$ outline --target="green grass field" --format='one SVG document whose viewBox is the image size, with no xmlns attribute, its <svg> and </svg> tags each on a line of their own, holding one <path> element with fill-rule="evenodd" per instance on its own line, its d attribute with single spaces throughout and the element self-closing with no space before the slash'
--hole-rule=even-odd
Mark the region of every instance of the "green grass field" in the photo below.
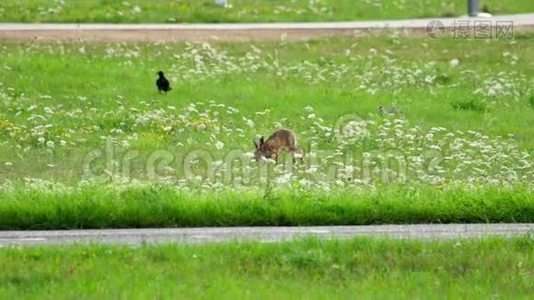
<svg viewBox="0 0 534 300">
<path fill-rule="evenodd" d="M 430 222 L 533 221 L 532 202 L 534 127 L 533 73 L 534 35 L 519 35 L 513 40 L 465 40 L 386 37 L 348 38 L 312 41 L 307 43 L 201 44 L 80 44 L 5 43 L 1 46 L 0 87 L 0 193 L 3 228 L 43 228 L 276 224 L 357 224 L 399 222 Z M 293 165 L 288 155 L 278 164 L 252 161 L 253 139 L 282 127 L 294 129 L 306 156 Z M 156 71 L 165 70 L 174 88 L 168 95 L 158 94 L 155 85 Z M 211 221 L 197 211 L 221 209 Z M 384 199 L 387 209 L 375 214 L 382 205 L 375 199 Z M 331 216 L 315 214 L 325 208 L 333 211 Z M 384 105 L 389 112 L 380 116 L 377 106 Z M 279 209 L 276 200 L 289 207 Z M 134 192 L 115 193 L 115 189 Z M 119 208 L 115 219 L 109 218 Z M 318 199 L 335 199 L 324 203 Z"/>
<path fill-rule="evenodd" d="M 528 33 L 509 40 L 464 40 L 397 37 L 393 35 L 319 40 L 304 43 L 202 44 L 48 43 L 0 43 L 0 229 L 26 229 L 265 225 L 288 225 L 481 222 L 534 222 L 534 139 L 533 49 L 534 35 Z M 86 245 L 64 247 L 0 248 L 0 298 L 226 298 L 389 298 L 526 298 L 534 292 L 534 257 L 532 236 L 517 238 L 433 242 L 362 239 L 341 242 L 309 240 L 277 244 L 170 245 L 129 247 Z M 305 157 L 293 164 L 286 154 L 278 165 L 270 161 L 253 161 L 253 139 L 282 127 L 294 129 Z M 157 70 L 165 70 L 174 89 L 167 95 L 158 94 L 155 84 Z M 377 110 L 384 105 L 385 115 Z"/>
<path fill-rule="evenodd" d="M 229 0 L 231 7 L 224 8 L 215 6 L 213 0 L 164 0 L 152 1 L 132 0 L 128 1 L 86 0 L 67 1 L 59 0 L 5 0 L 0 3 L 0 22 L 79 22 L 130 23 L 177 23 L 264 22 L 295 22 L 368 20 L 377 19 L 399 19 L 429 17 L 447 17 L 465 15 L 467 10 L 466 0 L 449 0 L 445 1 L 433 0 L 420 1 L 416 0 L 392 1 L 367 0 L 363 1 L 339 0 Z M 534 3 L 529 0 L 483 0 L 481 4 L 481 8 L 494 14 L 509 14 L 534 12 Z"/>
<path fill-rule="evenodd" d="M 6 179 L 36 178 L 68 183 L 79 182 L 87 174 L 105 181 L 137 179 L 168 179 L 176 184 L 187 172 L 209 178 L 212 184 L 223 179 L 234 182 L 235 177 L 225 178 L 225 165 L 230 164 L 232 150 L 238 150 L 244 156 L 253 151 L 252 138 L 269 134 L 279 127 L 291 128 L 297 133 L 300 145 L 308 155 L 298 171 L 309 179 L 317 175 L 313 170 L 319 168 L 335 183 L 374 184 L 409 180 L 438 184 L 479 181 L 514 184 L 532 179 L 531 154 L 534 148 L 534 128 L 525 124 L 534 124 L 532 83 L 534 54 L 529 50 L 534 44 L 534 37 L 526 34 L 513 40 L 467 40 L 382 37 L 336 39 L 306 43 L 210 44 L 3 44 L 0 49 L 3 59 L 0 71 L 0 134 L 4 151 L 0 153 L 0 177 Z M 168 95 L 159 95 L 154 84 L 158 69 L 165 70 L 174 88 Z M 378 114 L 378 105 L 395 109 L 397 114 L 382 116 Z M 245 174 L 257 173 L 259 165 L 246 162 Z M 193 165 L 188 169 L 184 167 L 186 162 Z M 335 170 L 323 169 L 333 165 Z"/>
<path fill-rule="evenodd" d="M 107 299 L 113 298 L 144 299 L 148 298 L 169 299 L 183 298 L 252 299 L 332 299 L 357 297 L 364 299 L 389 298 L 402 299 L 425 298 L 472 298 L 476 299 L 499 298 L 527 299 L 534 292 L 534 241 L 531 236 L 511 239 L 461 240 L 437 242 L 380 240 L 376 239 L 358 239 L 346 241 L 320 241 L 312 239 L 272 244 L 244 243 L 232 243 L 196 246 L 182 245 L 141 246 L 137 248 L 110 246 L 83 246 L 20 248 L 0 248 L 0 296 L 8 299 L 39 298 L 70 299 L 80 297 Z"/>
</svg>

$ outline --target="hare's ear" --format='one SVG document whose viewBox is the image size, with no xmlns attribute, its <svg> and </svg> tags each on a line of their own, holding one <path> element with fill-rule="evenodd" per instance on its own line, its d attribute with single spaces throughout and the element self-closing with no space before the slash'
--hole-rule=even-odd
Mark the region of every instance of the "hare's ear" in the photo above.
<svg viewBox="0 0 534 300">
<path fill-rule="evenodd" d="M 256 139 L 253 139 L 253 143 L 256 149 L 259 147 L 257 142 Z"/>
<path fill-rule="evenodd" d="M 264 138 L 265 137 L 261 136 L 260 141 L 260 146 L 264 144 Z"/>
</svg>

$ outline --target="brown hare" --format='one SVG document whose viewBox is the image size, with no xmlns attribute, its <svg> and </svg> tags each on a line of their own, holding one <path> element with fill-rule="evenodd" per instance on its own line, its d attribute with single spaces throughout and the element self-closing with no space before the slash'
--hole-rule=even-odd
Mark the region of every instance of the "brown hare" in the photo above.
<svg viewBox="0 0 534 300">
<path fill-rule="evenodd" d="M 297 153 L 301 158 L 303 154 L 303 151 L 297 148 L 297 141 L 295 133 L 293 131 L 286 129 L 280 129 L 275 132 L 265 141 L 263 135 L 260 139 L 258 144 L 256 140 L 253 141 L 255 146 L 255 151 L 254 155 L 257 161 L 262 158 L 273 159 L 278 163 L 278 158 L 282 149 L 284 149 L 293 155 L 293 159 Z"/>
</svg>

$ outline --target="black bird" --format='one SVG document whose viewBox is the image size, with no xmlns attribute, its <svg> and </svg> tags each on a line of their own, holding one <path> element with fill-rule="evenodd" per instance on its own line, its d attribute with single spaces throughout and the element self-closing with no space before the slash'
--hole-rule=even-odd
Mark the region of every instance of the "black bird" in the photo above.
<svg viewBox="0 0 534 300">
<path fill-rule="evenodd" d="M 157 74 L 159 75 L 159 77 L 156 82 L 157 88 L 158 86 L 158 90 L 161 94 L 161 92 L 165 92 L 166 93 L 172 89 L 168 80 L 164 75 L 165 74 L 161 71 L 160 70 Z"/>
</svg>

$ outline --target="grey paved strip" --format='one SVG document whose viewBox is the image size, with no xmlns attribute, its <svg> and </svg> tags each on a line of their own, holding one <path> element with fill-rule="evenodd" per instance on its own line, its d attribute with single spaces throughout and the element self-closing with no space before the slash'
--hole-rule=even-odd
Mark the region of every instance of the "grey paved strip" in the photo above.
<svg viewBox="0 0 534 300">
<path fill-rule="evenodd" d="M 457 21 L 468 17 L 461 18 L 437 18 L 402 20 L 343 22 L 305 23 L 271 23 L 237 24 L 32 24 L 0 23 L 0 40 L 83 41 L 200 41 L 211 40 L 234 41 L 271 40 L 304 40 L 332 36 L 355 36 L 372 33 L 380 33 L 394 31 L 407 34 L 425 34 L 428 24 L 432 21 L 439 21 L 447 31 L 457 26 Z M 470 18 L 472 27 L 475 20 L 484 21 L 491 21 L 494 26 L 498 22 L 513 22 L 514 32 L 529 31 L 534 31 L 534 13 L 529 14 L 505 15 L 488 18 Z"/>
<path fill-rule="evenodd" d="M 0 246 L 33 245 L 59 245 L 77 243 L 106 243 L 136 245 L 144 243 L 205 243 L 229 241 L 249 241 L 272 242 L 295 239 L 299 237 L 310 236 L 328 239 L 332 238 L 343 239 L 357 237 L 382 237 L 404 239 L 443 239 L 476 238 L 491 236 L 504 236 L 508 237 L 520 235 L 534 234 L 534 223 L 529 224 L 438 224 L 397 225 L 347 226 L 286 227 L 237 227 L 215 228 L 177 228 L 155 229 L 122 229 L 88 230 L 29 231 L 0 231 Z"/>
</svg>

